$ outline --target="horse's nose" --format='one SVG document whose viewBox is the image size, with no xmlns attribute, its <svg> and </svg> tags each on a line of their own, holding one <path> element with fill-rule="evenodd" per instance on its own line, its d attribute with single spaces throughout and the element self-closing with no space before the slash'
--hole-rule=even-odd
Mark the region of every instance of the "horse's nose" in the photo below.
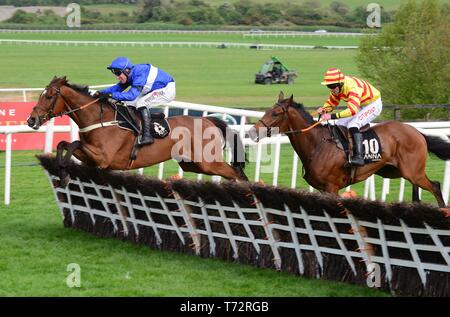
<svg viewBox="0 0 450 317">
<path fill-rule="evenodd" d="M 254 142 L 258 142 L 259 140 L 257 132 L 255 127 L 252 127 L 248 132 L 249 136 Z"/>
<path fill-rule="evenodd" d="M 36 130 L 38 130 L 40 126 L 40 120 L 35 118 L 31 116 L 27 119 L 28 126 L 33 129 Z"/>
<path fill-rule="evenodd" d="M 27 121 L 29 127 L 33 127 L 36 121 L 35 118 L 31 117 L 29 117 Z"/>
</svg>

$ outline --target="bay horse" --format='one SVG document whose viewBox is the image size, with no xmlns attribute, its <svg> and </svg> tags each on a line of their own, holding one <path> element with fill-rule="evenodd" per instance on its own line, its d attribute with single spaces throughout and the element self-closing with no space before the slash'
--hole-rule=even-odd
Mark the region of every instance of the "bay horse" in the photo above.
<svg viewBox="0 0 450 317">
<path fill-rule="evenodd" d="M 36 130 L 52 117 L 67 115 L 77 124 L 80 130 L 87 127 L 94 128 L 84 133 L 80 132 L 80 140 L 70 143 L 62 140 L 57 147 L 57 160 L 60 170 L 60 178 L 63 186 L 67 185 L 68 177 L 64 169 L 69 162 L 72 154 L 83 163 L 104 169 L 123 170 L 131 169 L 130 162 L 130 156 L 135 144 L 136 137 L 133 132 L 119 128 L 117 125 L 107 124 L 116 120 L 116 112 L 108 101 L 95 99 L 89 92 L 88 87 L 69 84 L 66 77 L 59 78 L 55 76 L 50 83 L 41 94 L 27 121 L 28 125 Z M 165 138 L 155 140 L 153 144 L 141 147 L 133 164 L 132 168 L 138 168 L 150 166 L 173 158 L 172 149 L 177 141 L 171 137 L 177 126 L 187 131 L 186 142 L 190 147 L 190 151 L 184 151 L 176 158 L 179 164 L 184 171 L 214 175 L 219 175 L 230 180 L 248 180 L 243 170 L 245 166 L 245 159 L 239 159 L 239 154 L 244 153 L 244 148 L 238 134 L 229 128 L 226 123 L 219 119 L 208 117 L 176 116 L 167 118 L 171 131 Z M 222 137 L 229 141 L 233 140 L 230 145 L 232 149 L 231 165 L 223 161 L 222 148 L 224 141 Z M 203 160 L 203 150 L 208 146 L 221 150 L 214 154 L 215 160 Z M 203 137 L 203 132 L 209 128 L 220 134 L 209 140 Z M 199 125 L 202 130 L 198 131 Z M 64 151 L 68 152 L 63 156 Z"/>
<path fill-rule="evenodd" d="M 267 133 L 262 137 L 269 136 L 272 128 L 277 127 L 280 133 L 287 134 L 294 149 L 302 161 L 305 171 L 305 179 L 310 185 L 319 190 L 337 195 L 339 190 L 351 184 L 361 182 L 373 174 L 379 175 L 386 178 L 396 178 L 403 177 L 413 184 L 413 200 L 418 202 L 418 186 L 432 193 L 442 209 L 446 207 L 442 195 L 439 182 L 430 180 L 425 173 L 425 169 L 428 151 L 435 154 L 442 160 L 450 160 L 450 143 L 439 137 L 424 135 L 412 126 L 396 121 L 389 121 L 377 124 L 372 128 L 378 136 L 382 146 L 383 152 L 379 161 L 355 168 L 354 177 L 350 177 L 350 168 L 346 167 L 347 158 L 343 150 L 339 149 L 332 140 L 330 131 L 327 126 L 318 124 L 302 105 L 295 102 L 292 97 L 284 99 L 284 94 L 280 92 L 277 103 L 267 110 L 262 118 L 251 128 L 249 135 L 254 141 L 259 142 L 259 128 L 267 128 Z"/>
</svg>

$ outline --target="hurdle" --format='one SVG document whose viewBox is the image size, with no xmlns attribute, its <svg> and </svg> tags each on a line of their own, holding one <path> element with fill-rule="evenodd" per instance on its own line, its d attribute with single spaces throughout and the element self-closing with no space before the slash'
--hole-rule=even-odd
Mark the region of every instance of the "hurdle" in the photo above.
<svg viewBox="0 0 450 317">
<path fill-rule="evenodd" d="M 212 257 L 286 272 L 311 278 L 322 278 L 361 285 L 376 286 L 395 295 L 430 296 L 450 296 L 450 220 L 437 208 L 431 205 L 414 203 L 386 203 L 359 199 L 342 199 L 329 195 L 263 185 L 259 183 L 243 183 L 229 182 L 215 183 L 182 179 L 176 180 L 161 180 L 131 173 L 107 171 L 72 163 L 66 169 L 72 179 L 66 188 L 60 188 L 55 157 L 39 156 L 40 163 L 45 169 L 66 227 L 83 230 L 104 237 L 113 237 L 157 249 L 182 252 L 203 257 Z"/>
</svg>

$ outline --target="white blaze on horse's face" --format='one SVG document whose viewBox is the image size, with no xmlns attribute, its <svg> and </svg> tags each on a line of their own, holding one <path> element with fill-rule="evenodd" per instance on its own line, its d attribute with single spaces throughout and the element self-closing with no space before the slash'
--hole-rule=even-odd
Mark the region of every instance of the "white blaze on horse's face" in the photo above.
<svg viewBox="0 0 450 317">
<path fill-rule="evenodd" d="M 38 130 L 43 123 L 44 123 L 42 119 L 41 121 L 41 116 L 45 114 L 41 112 L 44 110 L 35 106 L 33 109 L 32 113 L 28 116 L 27 121 L 28 126 L 34 130 Z M 44 97 L 48 100 L 52 98 L 52 97 L 47 94 L 49 90 L 45 89 L 44 89 L 38 101 L 38 105 L 40 102 L 42 97 Z"/>
<path fill-rule="evenodd" d="M 34 106 L 32 113 L 28 116 L 27 121 L 28 126 L 33 129 L 36 130 L 38 130 L 41 125 L 41 121 L 39 117 L 38 110 Z"/>
</svg>

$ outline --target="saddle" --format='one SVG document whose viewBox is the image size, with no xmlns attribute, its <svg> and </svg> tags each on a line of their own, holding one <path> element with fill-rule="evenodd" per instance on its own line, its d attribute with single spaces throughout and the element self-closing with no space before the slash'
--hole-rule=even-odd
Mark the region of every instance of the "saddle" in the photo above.
<svg viewBox="0 0 450 317">
<path fill-rule="evenodd" d="M 120 128 L 131 131 L 137 136 L 141 134 L 142 128 L 142 122 L 140 116 L 138 112 L 134 107 L 130 107 L 118 105 L 116 105 L 116 119 L 118 122 Z M 170 126 L 168 122 L 163 113 L 157 112 L 159 113 L 151 113 L 151 133 L 154 138 L 162 139 L 166 137 L 170 132 Z"/>
<path fill-rule="evenodd" d="M 138 152 L 141 146 L 138 142 L 138 137 L 142 132 L 142 123 L 141 118 L 136 108 L 132 107 L 127 107 L 120 103 L 110 103 L 116 111 L 115 119 L 118 123 L 119 128 L 131 131 L 136 136 L 134 145 L 132 150 L 130 154 L 130 158 L 129 167 L 131 169 L 135 160 L 136 160 Z M 151 113 L 151 133 L 154 138 L 158 139 L 162 139 L 169 135 L 171 129 L 169 123 L 165 117 L 164 113 Z"/>
<path fill-rule="evenodd" d="M 371 129 L 369 124 L 368 124 L 359 129 L 363 136 L 363 155 L 365 164 L 367 164 L 379 161 L 381 158 L 382 150 L 381 143 L 378 136 L 373 129 Z M 353 142 L 350 142 L 351 135 L 346 127 L 337 125 L 327 125 L 331 133 L 332 141 L 335 142 L 337 147 L 345 152 L 347 159 L 349 160 L 352 153 L 350 145 Z"/>
</svg>

